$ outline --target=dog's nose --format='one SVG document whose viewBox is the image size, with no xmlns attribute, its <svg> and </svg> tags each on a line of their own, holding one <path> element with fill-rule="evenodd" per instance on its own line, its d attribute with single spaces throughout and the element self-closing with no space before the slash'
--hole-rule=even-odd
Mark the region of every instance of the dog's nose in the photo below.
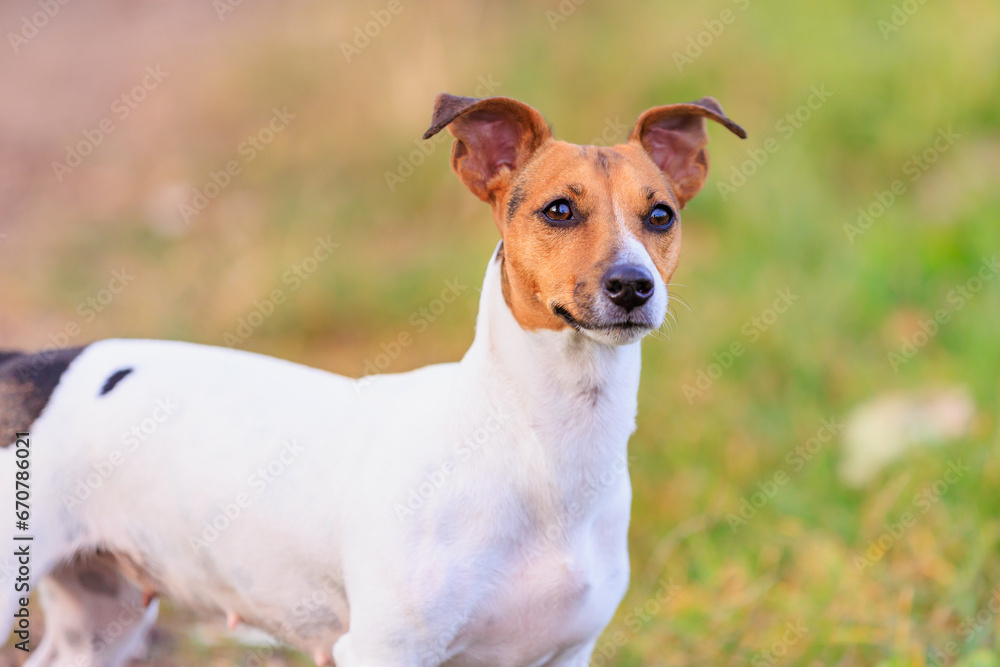
<svg viewBox="0 0 1000 667">
<path fill-rule="evenodd" d="M 654 289 L 654 283 L 653 278 L 649 271 L 643 267 L 634 265 L 620 265 L 610 268 L 603 278 L 603 285 L 606 292 L 612 302 L 628 311 L 643 305 L 652 296 Z"/>
</svg>

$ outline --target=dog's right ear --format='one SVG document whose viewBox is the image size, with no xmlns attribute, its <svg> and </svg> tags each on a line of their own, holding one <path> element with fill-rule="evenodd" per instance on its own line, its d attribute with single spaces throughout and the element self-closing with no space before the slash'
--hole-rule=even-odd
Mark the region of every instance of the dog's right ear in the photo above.
<svg viewBox="0 0 1000 667">
<path fill-rule="evenodd" d="M 431 126 L 422 137 L 427 140 L 447 126 L 456 139 L 452 147 L 451 166 L 462 182 L 481 200 L 492 203 L 497 200 L 497 195 L 509 185 L 512 173 L 519 169 L 542 144 L 551 137 L 551 131 L 541 114 L 529 106 L 510 98 L 500 97 L 481 99 L 462 97 L 441 93 L 436 98 Z"/>
<path fill-rule="evenodd" d="M 726 116 L 717 100 L 711 97 L 705 97 L 695 102 L 669 105 L 652 108 L 640 115 L 629 137 L 630 141 L 638 141 L 653 161 L 671 180 L 681 208 L 702 189 L 708 171 L 708 155 L 706 149 L 708 141 L 705 119 L 710 119 L 721 124 L 741 138 L 747 138 L 745 130 Z"/>
</svg>

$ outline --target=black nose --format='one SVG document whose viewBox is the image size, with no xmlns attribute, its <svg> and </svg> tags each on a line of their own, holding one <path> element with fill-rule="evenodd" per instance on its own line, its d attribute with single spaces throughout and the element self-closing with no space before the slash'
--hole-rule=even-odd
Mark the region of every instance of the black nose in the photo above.
<svg viewBox="0 0 1000 667">
<path fill-rule="evenodd" d="M 652 296 L 654 289 L 654 283 L 653 278 L 649 271 L 640 266 L 632 265 L 619 265 L 611 268 L 605 275 L 603 279 L 603 285 L 605 290 L 612 302 L 626 310 L 631 310 L 643 305 Z"/>
</svg>

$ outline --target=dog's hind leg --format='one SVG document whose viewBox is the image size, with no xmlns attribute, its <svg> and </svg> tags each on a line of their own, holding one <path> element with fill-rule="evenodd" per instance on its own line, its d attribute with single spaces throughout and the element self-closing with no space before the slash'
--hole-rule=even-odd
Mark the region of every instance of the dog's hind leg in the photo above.
<svg viewBox="0 0 1000 667">
<path fill-rule="evenodd" d="M 0 619 L 0 641 L 5 642 L 14 631 L 16 643 L 34 650 L 37 625 L 28 614 L 27 601 L 36 590 L 41 580 L 57 565 L 71 556 L 73 552 L 67 528 L 58 511 L 58 500 L 51 494 L 27 494 L 25 488 L 35 491 L 35 478 L 17 464 L 24 459 L 18 457 L 20 439 L 7 447 L 0 447 L 0 508 L 10 508 L 10 514 L 0 522 Z M 29 517 L 22 522 L 20 516 Z"/>
<path fill-rule="evenodd" d="M 27 645 L 26 636 L 30 634 L 31 619 L 26 617 L 25 603 L 39 581 L 57 564 L 72 555 L 72 533 L 58 500 L 59 495 L 51 462 L 61 455 L 51 448 L 39 458 L 35 449 L 35 435 L 49 447 L 57 440 L 39 433 L 36 428 L 64 374 L 82 352 L 82 348 L 51 350 L 36 354 L 0 351 L 0 507 L 11 511 L 0 522 L 0 640 L 6 641 L 12 630 L 17 630 L 19 640 Z"/>
<path fill-rule="evenodd" d="M 29 507 L 23 528 L 12 516 L 0 523 L 0 537 L 4 546 L 0 553 L 0 635 L 5 640 L 14 631 L 15 642 L 25 644 L 30 651 L 27 667 L 118 667 L 141 651 L 147 631 L 155 619 L 157 604 L 143 605 L 143 592 L 127 579 L 114 555 L 87 551 L 77 554 L 79 528 L 64 507 L 58 485 L 47 475 L 51 469 L 44 456 L 32 461 L 30 468 L 20 464 L 26 459 L 19 454 L 30 446 L 22 446 L 19 438 L 9 446 L 0 448 L 0 507 Z M 33 593 L 41 602 L 45 617 L 45 631 L 40 644 L 41 624 L 27 614 L 24 602 Z M 38 441 L 48 444 L 50 440 L 39 430 Z M 27 487 L 31 494 L 16 495 Z M 14 484 L 27 476 L 21 487 Z"/>
<path fill-rule="evenodd" d="M 146 606 L 142 590 L 126 578 L 119 568 L 115 558 L 108 554 L 100 553 L 78 557 L 58 567 L 40 582 L 39 591 L 45 615 L 45 632 L 41 643 L 24 667 L 57 667 L 83 665 L 94 667 L 117 667 L 145 657 L 148 634 L 157 617 L 158 601 L 154 599 Z"/>
</svg>

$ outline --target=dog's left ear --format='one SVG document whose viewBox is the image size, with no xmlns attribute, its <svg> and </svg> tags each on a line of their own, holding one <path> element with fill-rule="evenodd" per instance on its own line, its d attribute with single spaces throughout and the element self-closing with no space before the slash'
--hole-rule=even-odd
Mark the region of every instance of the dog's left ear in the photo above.
<svg viewBox="0 0 1000 667">
<path fill-rule="evenodd" d="M 461 97 L 443 93 L 436 98 L 431 126 L 422 137 L 427 140 L 447 126 L 456 139 L 452 147 L 451 166 L 465 185 L 482 200 L 493 203 L 501 191 L 509 185 L 511 174 L 524 165 L 534 151 L 551 137 L 551 131 L 539 112 L 527 105 L 510 98 L 500 97 L 481 99 Z"/>
<path fill-rule="evenodd" d="M 705 97 L 695 102 L 663 106 L 652 108 L 640 115 L 629 137 L 630 141 L 638 141 L 653 161 L 671 180 L 681 207 L 701 190 L 707 175 L 709 162 L 706 148 L 708 141 L 705 118 L 717 121 L 742 139 L 747 137 L 745 130 L 726 116 L 718 102 L 713 97 Z"/>
</svg>

